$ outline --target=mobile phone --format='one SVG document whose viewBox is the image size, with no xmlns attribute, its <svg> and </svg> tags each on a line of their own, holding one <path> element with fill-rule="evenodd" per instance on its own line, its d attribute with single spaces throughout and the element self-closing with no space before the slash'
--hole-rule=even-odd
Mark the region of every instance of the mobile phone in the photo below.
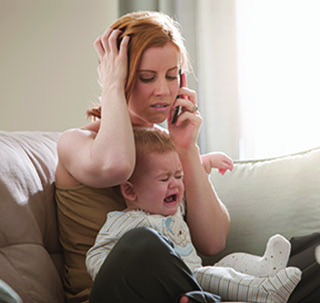
<svg viewBox="0 0 320 303">
<path fill-rule="evenodd" d="M 174 110 L 173 117 L 171 122 L 172 124 L 176 123 L 178 117 L 181 111 L 181 106 L 176 106 Z M 182 74 L 180 69 L 179 71 L 179 82 L 180 80 L 179 87 L 183 86 L 182 85 Z M 179 97 L 178 95 L 177 98 Z"/>
<path fill-rule="evenodd" d="M 173 117 L 171 122 L 172 124 L 176 123 L 177 119 L 181 109 L 181 106 L 176 106 L 174 110 Z"/>
</svg>

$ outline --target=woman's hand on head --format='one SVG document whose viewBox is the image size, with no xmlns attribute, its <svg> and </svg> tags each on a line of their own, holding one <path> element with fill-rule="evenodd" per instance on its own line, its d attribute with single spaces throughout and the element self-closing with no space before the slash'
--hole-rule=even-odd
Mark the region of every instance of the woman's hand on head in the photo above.
<svg viewBox="0 0 320 303">
<path fill-rule="evenodd" d="M 171 136 L 175 143 L 177 149 L 182 151 L 187 149 L 196 145 L 197 140 L 202 120 L 201 116 L 198 110 L 197 103 L 197 96 L 196 92 L 186 87 L 186 78 L 184 73 L 181 78 L 181 87 L 179 90 L 179 94 L 168 118 L 168 128 Z M 181 106 L 181 112 L 178 117 L 175 123 L 172 123 L 172 118 L 175 106 Z"/>
<path fill-rule="evenodd" d="M 99 78 L 100 83 L 103 89 L 110 87 L 119 87 L 124 90 L 125 83 L 127 75 L 127 54 L 128 50 L 129 36 L 124 36 L 118 49 L 118 39 L 122 32 L 119 30 L 113 30 L 109 27 L 104 33 L 95 40 L 94 45 L 96 51 L 99 59 L 99 64 L 97 70 Z"/>
</svg>

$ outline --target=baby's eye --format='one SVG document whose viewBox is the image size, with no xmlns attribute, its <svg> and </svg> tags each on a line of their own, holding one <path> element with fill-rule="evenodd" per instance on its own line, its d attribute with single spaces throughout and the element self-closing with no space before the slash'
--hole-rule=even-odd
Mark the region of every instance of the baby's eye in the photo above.
<svg viewBox="0 0 320 303">
<path fill-rule="evenodd" d="M 160 179 L 161 182 L 166 182 L 170 179 L 167 177 L 165 178 Z"/>
<path fill-rule="evenodd" d="M 184 176 L 181 174 L 177 175 L 175 177 L 176 179 L 180 179 Z"/>
</svg>

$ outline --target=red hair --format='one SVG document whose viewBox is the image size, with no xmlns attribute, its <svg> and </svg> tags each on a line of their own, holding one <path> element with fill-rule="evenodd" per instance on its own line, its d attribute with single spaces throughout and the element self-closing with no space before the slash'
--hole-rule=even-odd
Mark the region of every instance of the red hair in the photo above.
<svg viewBox="0 0 320 303">
<path fill-rule="evenodd" d="M 179 24 L 167 15 L 159 12 L 144 11 L 127 14 L 121 17 L 111 25 L 111 29 L 118 29 L 122 31 L 118 42 L 119 44 L 124 36 L 130 36 L 130 39 L 128 47 L 128 67 L 127 80 L 125 86 L 125 96 L 127 101 L 129 101 L 136 78 L 136 74 L 143 52 L 150 47 L 162 47 L 168 42 L 173 43 L 179 51 L 180 55 L 180 67 L 184 72 L 189 70 L 189 61 L 188 56 L 180 30 Z M 89 117 L 101 118 L 101 105 L 97 108 L 93 108 L 87 112 Z"/>
</svg>

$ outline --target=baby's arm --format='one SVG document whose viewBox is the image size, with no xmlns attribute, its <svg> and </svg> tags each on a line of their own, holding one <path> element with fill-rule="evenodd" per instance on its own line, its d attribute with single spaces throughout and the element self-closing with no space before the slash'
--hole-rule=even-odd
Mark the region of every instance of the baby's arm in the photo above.
<svg viewBox="0 0 320 303">
<path fill-rule="evenodd" d="M 94 280 L 100 269 L 104 261 L 120 238 L 127 232 L 137 227 L 147 227 L 147 221 L 143 217 L 139 216 L 130 215 L 129 212 L 110 212 L 107 217 L 106 222 L 100 230 L 97 236 L 94 244 L 88 251 L 86 255 L 86 264 L 87 270 L 93 280 Z"/>
<path fill-rule="evenodd" d="M 212 152 L 202 155 L 201 156 L 201 161 L 204 168 L 207 174 L 211 174 L 210 173 L 213 167 L 218 169 L 220 174 L 224 175 L 224 173 L 229 169 L 231 172 L 233 168 L 233 162 L 231 158 L 225 154 L 221 152 Z"/>
</svg>

